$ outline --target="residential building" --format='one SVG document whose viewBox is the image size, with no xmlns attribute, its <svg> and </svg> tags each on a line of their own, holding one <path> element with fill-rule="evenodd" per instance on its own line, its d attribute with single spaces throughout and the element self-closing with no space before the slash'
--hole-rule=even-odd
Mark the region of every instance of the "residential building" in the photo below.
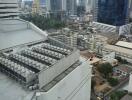
<svg viewBox="0 0 132 100">
<path fill-rule="evenodd" d="M 68 28 L 64 28 L 64 30 L 63 28 L 61 32 L 57 32 L 50 35 L 51 36 L 57 40 L 58 40 L 68 45 L 69 46 L 76 48 L 77 48 L 77 43 L 78 33 L 74 32 Z"/>
<path fill-rule="evenodd" d="M 120 65 L 116 67 L 114 67 L 114 76 L 116 76 L 117 75 L 119 79 L 125 78 L 129 76 L 132 71 L 132 70 L 131 66 L 130 66 L 123 64 L 124 65 Z"/>
<path fill-rule="evenodd" d="M 66 11 L 66 0 L 50 0 L 50 10 L 53 11 L 57 11 L 55 12 L 59 11 L 57 12 L 62 11 Z"/>
</svg>

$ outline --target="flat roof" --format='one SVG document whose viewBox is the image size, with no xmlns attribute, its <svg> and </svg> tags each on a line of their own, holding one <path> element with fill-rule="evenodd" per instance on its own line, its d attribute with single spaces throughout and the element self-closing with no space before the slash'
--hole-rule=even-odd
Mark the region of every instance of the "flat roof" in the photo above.
<svg viewBox="0 0 132 100">
<path fill-rule="evenodd" d="M 43 39 L 43 36 L 40 34 L 39 34 L 33 30 L 29 29 L 24 29 L 26 30 L 22 30 L 10 32 L 4 33 L 0 33 L 0 50 L 3 49 L 4 49 L 18 45 L 27 43 Z"/>
<path fill-rule="evenodd" d="M 32 97 L 34 93 L 35 92 L 31 91 L 24 90 L 20 84 L 13 80 L 9 78 L 9 77 L 4 74 L 0 73 L 0 99 L 3 100 L 31 100 Z"/>
<path fill-rule="evenodd" d="M 113 45 L 105 45 L 104 48 L 107 49 L 117 52 L 124 53 L 122 54 L 130 55 L 131 57 L 132 53 L 132 50 L 126 48 L 120 47 Z"/>
<path fill-rule="evenodd" d="M 127 48 L 132 49 L 132 43 L 128 42 L 120 41 L 116 43 L 116 46 L 119 46 Z"/>
<path fill-rule="evenodd" d="M 28 43 L 41 40 L 45 38 L 46 37 L 48 37 L 45 35 L 45 31 L 44 33 L 44 35 L 40 29 L 39 29 L 34 25 L 21 19 L 15 19 L 13 20 L 9 19 L 5 20 L 0 19 L 0 50 L 3 49 L 4 49 L 15 46 L 22 44 Z"/>
<path fill-rule="evenodd" d="M 116 67 L 115 68 L 128 73 L 129 75 L 132 70 L 131 66 L 124 64 L 121 65 Z"/>
</svg>

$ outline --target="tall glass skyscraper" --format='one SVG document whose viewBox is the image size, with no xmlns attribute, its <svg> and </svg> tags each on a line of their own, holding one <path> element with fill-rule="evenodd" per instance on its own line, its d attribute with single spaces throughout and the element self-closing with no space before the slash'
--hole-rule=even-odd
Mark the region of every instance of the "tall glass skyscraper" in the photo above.
<svg viewBox="0 0 132 100">
<path fill-rule="evenodd" d="M 108 24 L 116 26 L 120 26 L 125 24 L 127 21 L 129 10 L 128 6 L 129 4 L 129 0 L 97 0 L 96 7 L 97 5 L 97 13 L 96 18 L 97 22 Z"/>
</svg>

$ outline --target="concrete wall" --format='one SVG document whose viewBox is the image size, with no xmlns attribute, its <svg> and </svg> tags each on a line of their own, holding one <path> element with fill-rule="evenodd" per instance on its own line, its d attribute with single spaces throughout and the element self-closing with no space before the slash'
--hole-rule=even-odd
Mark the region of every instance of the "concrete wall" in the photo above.
<svg viewBox="0 0 132 100">
<path fill-rule="evenodd" d="M 90 100 L 91 84 L 91 70 L 92 68 L 86 60 L 85 62 L 84 62 L 70 73 L 63 79 L 47 92 L 41 93 L 37 98 L 37 100 Z"/>
<path fill-rule="evenodd" d="M 32 23 L 30 21 L 28 24 L 28 28 L 32 29 L 33 30 L 42 35 L 42 36 L 47 38 L 48 34 L 47 33 L 43 31 Z"/>
<path fill-rule="evenodd" d="M 80 55 L 78 50 L 76 51 L 67 57 L 66 57 L 62 59 L 54 65 L 46 70 L 40 72 L 39 77 L 39 82 L 40 88 L 41 88 L 47 84 L 51 81 L 57 76 L 60 74 L 72 65 L 77 61 L 79 60 L 79 57 Z"/>
<path fill-rule="evenodd" d="M 130 76 L 128 89 L 129 92 L 132 93 L 132 73 Z"/>
</svg>

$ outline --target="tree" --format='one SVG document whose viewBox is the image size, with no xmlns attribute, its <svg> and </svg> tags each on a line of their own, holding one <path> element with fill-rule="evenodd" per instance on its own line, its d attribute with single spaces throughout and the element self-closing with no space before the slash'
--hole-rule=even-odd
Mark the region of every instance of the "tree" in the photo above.
<svg viewBox="0 0 132 100">
<path fill-rule="evenodd" d="M 109 78 L 109 75 L 113 72 L 113 68 L 111 64 L 109 63 L 104 63 L 100 65 L 99 64 L 98 71 L 102 74 L 104 74 L 102 75 L 106 78 Z"/>
<path fill-rule="evenodd" d="M 43 30 L 48 29 L 53 29 L 51 28 L 58 29 L 65 27 L 65 23 L 63 21 L 52 18 L 46 18 L 45 16 L 36 14 L 34 15 L 20 16 L 22 19 L 29 21 L 33 23 L 37 26 Z"/>
<path fill-rule="evenodd" d="M 110 95 L 110 100 L 120 100 L 121 98 L 127 94 L 127 92 L 125 91 L 116 91 Z"/>
<path fill-rule="evenodd" d="M 113 78 L 109 78 L 108 81 L 109 82 L 111 86 L 115 86 L 119 84 L 119 83 L 118 79 Z"/>
</svg>

